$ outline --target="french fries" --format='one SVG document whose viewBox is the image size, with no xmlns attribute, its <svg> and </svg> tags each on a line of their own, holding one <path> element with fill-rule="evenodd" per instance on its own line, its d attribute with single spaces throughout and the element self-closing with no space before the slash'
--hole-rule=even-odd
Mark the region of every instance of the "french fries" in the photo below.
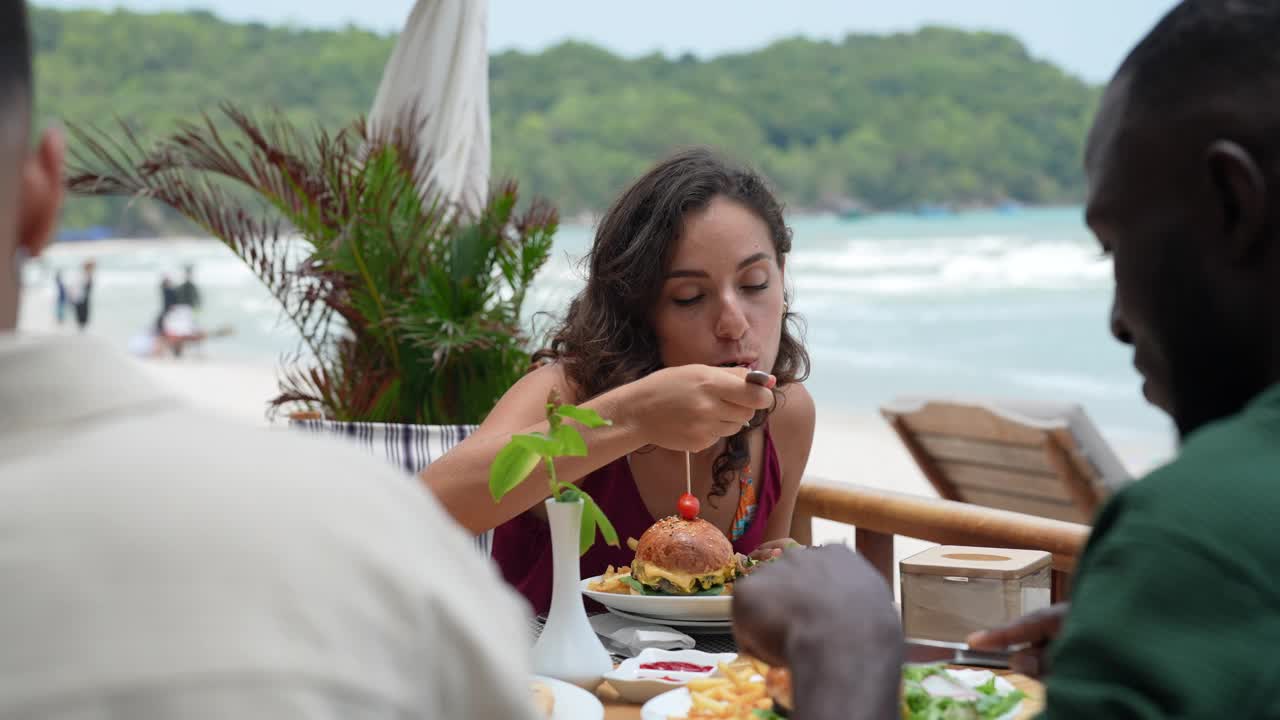
<svg viewBox="0 0 1280 720">
<path fill-rule="evenodd" d="M 730 664 L 719 663 L 719 669 L 722 676 L 691 681 L 687 684 L 692 700 L 692 707 L 686 716 L 670 718 L 672 720 L 754 720 L 753 712 L 758 709 L 771 709 L 772 702 L 766 693 L 763 678 L 769 669 L 767 665 L 752 658 L 740 657 Z"/>
<path fill-rule="evenodd" d="M 615 570 L 614 566 L 609 565 L 599 580 L 588 584 L 588 588 L 593 591 L 617 594 L 632 594 L 632 588 L 621 579 L 630 576 L 630 566 L 623 566 Z"/>
</svg>

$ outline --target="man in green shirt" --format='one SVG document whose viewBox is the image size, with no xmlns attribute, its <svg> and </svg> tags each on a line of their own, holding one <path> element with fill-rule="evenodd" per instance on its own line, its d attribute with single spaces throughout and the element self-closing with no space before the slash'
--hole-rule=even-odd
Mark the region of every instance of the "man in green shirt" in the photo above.
<svg viewBox="0 0 1280 720">
<path fill-rule="evenodd" d="M 1110 326 L 1117 339 L 1134 347 L 1134 363 L 1145 379 L 1143 394 L 1173 418 L 1183 442 L 1177 459 L 1117 494 L 1101 512 L 1080 564 L 1071 608 L 1060 605 L 1025 622 L 971 638 L 971 645 L 986 647 L 1048 642 L 1046 718 L 1280 717 L 1280 538 L 1269 523 L 1280 521 L 1280 4 L 1271 0 L 1188 0 L 1177 5 L 1128 56 L 1105 92 L 1086 147 L 1087 223 L 1113 261 L 1116 286 Z M 735 591 L 735 630 L 744 649 L 792 667 L 798 718 L 894 717 L 898 712 L 884 686 L 902 653 L 900 632 L 885 607 L 892 595 L 872 569 L 846 551 L 831 548 L 791 555 L 741 582 Z M 849 596 L 855 594 L 862 621 L 848 621 Z M 851 678 L 819 685 L 813 678 Z"/>
</svg>

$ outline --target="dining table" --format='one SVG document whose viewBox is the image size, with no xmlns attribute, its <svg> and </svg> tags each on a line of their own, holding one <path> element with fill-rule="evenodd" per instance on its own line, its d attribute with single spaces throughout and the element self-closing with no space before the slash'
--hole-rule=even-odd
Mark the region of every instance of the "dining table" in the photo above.
<svg viewBox="0 0 1280 720">
<path fill-rule="evenodd" d="M 1044 706 L 1044 688 L 1040 682 L 1029 677 L 1006 670 L 992 670 L 995 674 L 1003 676 L 1015 687 L 1027 694 L 1016 720 L 1021 720 L 1035 717 Z M 621 699 L 616 692 L 606 682 L 601 685 L 596 694 L 604 706 L 604 720 L 641 720 L 641 705 L 629 703 Z M 949 667 L 961 668 L 966 666 L 953 665 Z"/>
<path fill-rule="evenodd" d="M 908 647 L 904 659 L 909 663 L 945 663 L 949 667 L 959 669 L 989 670 L 997 675 L 1002 676 L 1011 684 L 1026 695 L 1021 708 L 1015 720 L 1035 717 L 1043 710 L 1045 694 L 1043 684 L 1035 679 L 1006 669 L 995 669 L 958 664 L 950 661 L 954 651 L 923 647 Z M 597 688 L 595 695 L 604 706 L 604 720 L 641 720 L 641 705 L 625 700 L 605 681 Z M 693 634 L 696 650 L 713 653 L 738 652 L 733 635 L 715 632 Z M 545 625 L 545 617 L 534 617 L 531 623 L 531 637 L 536 640 Z M 615 668 L 628 656 L 613 652 L 612 656 Z"/>
</svg>

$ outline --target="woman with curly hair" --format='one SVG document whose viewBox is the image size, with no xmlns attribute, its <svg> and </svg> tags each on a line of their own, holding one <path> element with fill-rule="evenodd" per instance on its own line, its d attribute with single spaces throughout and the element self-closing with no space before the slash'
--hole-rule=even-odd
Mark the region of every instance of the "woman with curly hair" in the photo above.
<svg viewBox="0 0 1280 720">
<path fill-rule="evenodd" d="M 557 478 L 580 484 L 599 504 L 622 538 L 638 537 L 658 518 L 675 514 L 677 499 L 685 492 L 686 452 L 692 453 L 692 491 L 701 500 L 701 517 L 723 530 L 738 552 L 768 558 L 788 543 L 794 503 L 813 440 L 814 403 L 801 383 L 808 375 L 809 357 L 794 331 L 784 284 L 785 261 L 792 241 L 781 207 L 760 176 L 700 148 L 679 153 L 651 168 L 618 198 L 600 222 L 588 260 L 587 286 L 573 299 L 548 348 L 534 355 L 536 368 L 508 391 L 474 434 L 423 471 L 423 479 L 461 524 L 477 534 L 495 527 L 493 554 L 507 580 L 520 590 L 541 614 L 549 608 L 552 579 L 550 535 L 542 503 L 549 494 L 543 467 L 495 505 L 487 489 L 489 464 L 514 433 L 546 431 L 545 403 L 553 390 L 563 402 L 588 406 L 614 422 L 611 426 L 584 431 L 588 456 L 556 459 Z M 631 550 L 597 543 L 581 560 L 584 577 L 632 562 Z M 753 368 L 772 374 L 769 388 L 747 383 L 743 377 Z"/>
</svg>

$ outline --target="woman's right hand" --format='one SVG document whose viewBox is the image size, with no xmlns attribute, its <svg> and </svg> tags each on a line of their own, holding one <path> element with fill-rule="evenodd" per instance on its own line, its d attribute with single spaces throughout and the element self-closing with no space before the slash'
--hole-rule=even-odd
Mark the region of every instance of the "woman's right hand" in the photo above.
<svg viewBox="0 0 1280 720">
<path fill-rule="evenodd" d="M 635 426 L 641 429 L 649 444 L 676 451 L 698 452 L 712 446 L 722 438 L 731 436 L 742 430 L 758 410 L 771 408 L 774 402 L 772 387 L 777 380 L 771 378 L 767 387 L 745 381 L 748 370 L 740 367 L 729 368 L 700 365 L 684 365 L 660 370 L 632 384 L 628 399 Z"/>
</svg>

